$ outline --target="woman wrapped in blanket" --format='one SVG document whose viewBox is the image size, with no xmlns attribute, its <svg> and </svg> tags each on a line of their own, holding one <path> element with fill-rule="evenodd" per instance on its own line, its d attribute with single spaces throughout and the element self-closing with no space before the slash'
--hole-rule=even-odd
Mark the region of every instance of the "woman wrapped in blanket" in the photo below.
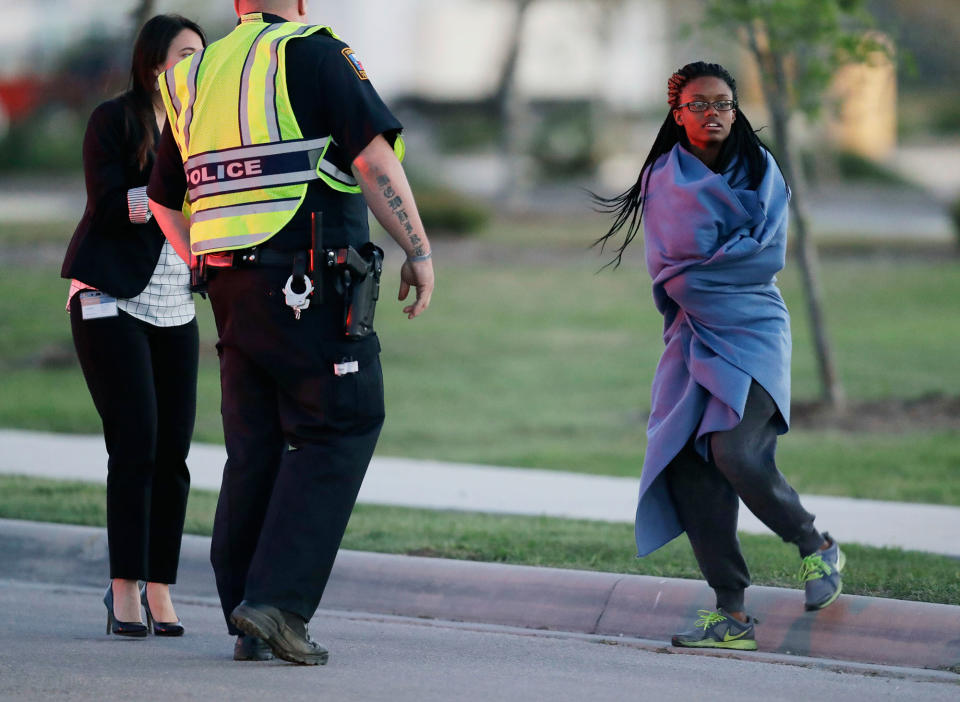
<svg viewBox="0 0 960 702">
<path fill-rule="evenodd" d="M 829 606 L 840 594 L 844 556 L 833 538 L 814 529 L 813 520 L 774 463 L 777 438 L 789 425 L 791 336 L 787 309 L 775 282 L 785 262 L 789 191 L 775 159 L 762 144 L 737 104 L 736 82 L 720 65 L 698 62 L 680 68 L 668 81 L 669 112 L 633 187 L 617 197 L 597 199 L 615 219 L 607 233 L 596 242 L 602 245 L 623 229 L 626 236 L 617 251 L 616 264 L 643 223 L 646 263 L 653 282 L 653 302 L 664 317 L 664 350 L 653 381 L 647 448 L 641 479 L 635 531 L 639 556 L 648 555 L 686 530 L 702 574 L 716 594 L 716 611 L 702 610 L 692 630 L 673 635 L 674 646 L 756 649 L 754 619 L 745 613 L 744 592 L 751 579 L 737 539 L 739 499 L 772 531 L 799 549 L 807 610 Z"/>
</svg>

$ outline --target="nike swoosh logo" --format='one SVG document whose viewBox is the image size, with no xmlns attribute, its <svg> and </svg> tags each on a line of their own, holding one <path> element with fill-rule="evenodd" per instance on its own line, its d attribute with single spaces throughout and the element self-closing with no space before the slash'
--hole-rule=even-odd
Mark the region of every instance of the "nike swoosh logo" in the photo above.
<svg viewBox="0 0 960 702">
<path fill-rule="evenodd" d="M 724 642 L 734 641 L 743 637 L 749 633 L 749 630 L 746 630 L 738 634 L 731 636 L 729 631 L 725 632 L 723 639 Z"/>
</svg>

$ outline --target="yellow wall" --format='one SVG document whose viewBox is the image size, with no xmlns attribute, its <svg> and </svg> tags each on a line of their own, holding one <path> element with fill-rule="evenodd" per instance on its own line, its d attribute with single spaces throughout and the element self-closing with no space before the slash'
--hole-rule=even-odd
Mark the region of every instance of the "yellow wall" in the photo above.
<svg viewBox="0 0 960 702">
<path fill-rule="evenodd" d="M 846 65 L 840 69 L 834 79 L 831 93 L 838 102 L 838 114 L 828 120 L 828 134 L 837 147 L 874 159 L 881 159 L 887 156 L 896 144 L 897 115 L 896 110 L 897 88 L 895 69 L 890 59 L 878 51 L 867 63 Z"/>
</svg>

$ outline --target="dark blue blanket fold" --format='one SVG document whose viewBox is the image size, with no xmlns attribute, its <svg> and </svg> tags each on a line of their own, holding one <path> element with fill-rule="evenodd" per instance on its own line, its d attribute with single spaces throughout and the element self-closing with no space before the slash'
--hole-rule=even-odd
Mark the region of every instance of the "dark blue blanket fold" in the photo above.
<svg viewBox="0 0 960 702">
<path fill-rule="evenodd" d="M 707 458 L 709 433 L 732 429 L 741 419 L 752 379 L 758 381 L 773 398 L 782 414 L 782 434 L 789 424 L 791 339 L 788 313 L 774 278 L 785 264 L 788 192 L 776 162 L 768 153 L 766 175 L 757 190 L 749 190 L 743 169 L 734 168 L 725 174 L 716 174 L 679 144 L 653 164 L 645 195 L 644 230 L 647 266 L 653 281 L 654 305 L 664 315 L 664 350 L 653 382 L 651 415 L 636 518 L 636 541 L 640 556 L 651 553 L 683 532 L 661 473 L 694 433 L 698 452 Z"/>
</svg>

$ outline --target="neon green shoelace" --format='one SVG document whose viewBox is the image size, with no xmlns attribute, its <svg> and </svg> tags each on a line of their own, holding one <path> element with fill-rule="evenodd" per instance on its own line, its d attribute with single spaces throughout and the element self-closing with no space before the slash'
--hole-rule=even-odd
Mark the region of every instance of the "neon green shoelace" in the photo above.
<svg viewBox="0 0 960 702">
<path fill-rule="evenodd" d="M 802 561 L 799 576 L 801 584 L 832 574 L 832 567 L 826 563 L 820 555 L 814 554 L 805 557 Z"/>
<path fill-rule="evenodd" d="M 716 612 L 708 610 L 698 610 L 699 619 L 695 622 L 695 627 L 699 627 L 705 630 L 710 626 L 716 623 L 726 620 L 726 617 Z"/>
</svg>

